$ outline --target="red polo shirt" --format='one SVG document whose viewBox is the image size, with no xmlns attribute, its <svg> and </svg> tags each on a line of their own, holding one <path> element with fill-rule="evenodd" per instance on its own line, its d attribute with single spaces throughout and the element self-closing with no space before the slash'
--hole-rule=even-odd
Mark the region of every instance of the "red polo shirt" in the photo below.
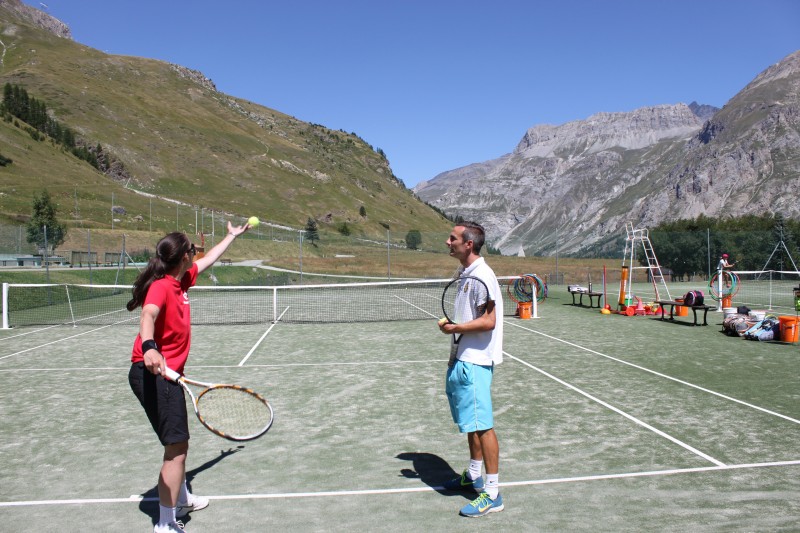
<svg viewBox="0 0 800 533">
<path fill-rule="evenodd" d="M 160 310 L 155 322 L 154 339 L 159 348 L 160 353 L 165 357 L 168 367 L 182 374 L 189 352 L 191 340 L 191 316 L 188 289 L 195 285 L 198 273 L 197 266 L 193 264 L 183 277 L 180 282 L 171 276 L 166 276 L 153 282 L 149 288 L 143 305 L 155 304 Z M 143 355 L 141 351 L 141 336 L 137 335 L 133 347 L 131 361 L 135 363 L 143 361 Z"/>
</svg>

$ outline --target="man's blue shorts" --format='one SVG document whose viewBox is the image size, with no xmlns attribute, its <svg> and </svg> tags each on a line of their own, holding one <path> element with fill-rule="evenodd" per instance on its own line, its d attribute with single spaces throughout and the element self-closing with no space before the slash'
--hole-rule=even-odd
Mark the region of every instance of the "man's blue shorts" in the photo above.
<svg viewBox="0 0 800 533">
<path fill-rule="evenodd" d="M 494 428 L 491 393 L 491 386 L 493 375 L 493 366 L 483 366 L 457 360 L 453 366 L 448 368 L 446 383 L 446 391 L 453 420 L 458 425 L 460 432 L 465 433 L 486 430 Z"/>
</svg>

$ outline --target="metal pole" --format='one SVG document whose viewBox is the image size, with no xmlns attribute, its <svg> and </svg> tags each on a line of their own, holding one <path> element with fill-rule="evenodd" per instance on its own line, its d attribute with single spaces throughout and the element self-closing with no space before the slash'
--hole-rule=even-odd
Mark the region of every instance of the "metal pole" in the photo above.
<svg viewBox="0 0 800 533">
<path fill-rule="evenodd" d="M 299 262 L 300 280 L 301 285 L 302 283 L 303 274 L 302 265 L 302 251 L 303 235 L 303 231 L 299 231 L 299 241 L 300 245 L 299 254 Z"/>
<path fill-rule="evenodd" d="M 43 226 L 44 234 L 44 260 L 46 271 L 46 283 L 50 283 L 49 271 L 48 252 L 47 226 L 45 225 Z"/>
<path fill-rule="evenodd" d="M 390 249 L 390 230 L 387 230 L 387 276 L 388 280 L 391 280 L 391 276 Z"/>
<path fill-rule="evenodd" d="M 92 285 L 92 273 L 91 250 L 91 245 L 90 230 L 87 229 L 87 244 L 88 250 L 87 248 L 88 257 L 87 261 L 89 266 L 89 284 Z"/>
</svg>

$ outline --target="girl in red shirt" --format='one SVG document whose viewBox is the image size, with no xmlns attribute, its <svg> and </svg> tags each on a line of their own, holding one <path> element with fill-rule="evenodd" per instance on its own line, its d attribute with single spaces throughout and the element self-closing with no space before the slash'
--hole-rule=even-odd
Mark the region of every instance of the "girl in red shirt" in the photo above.
<svg viewBox="0 0 800 533">
<path fill-rule="evenodd" d="M 160 240 L 156 248 L 156 255 L 138 277 L 133 287 L 133 296 L 126 306 L 130 312 L 141 306 L 140 329 L 133 346 L 129 381 L 164 449 L 163 459 L 158 484 L 160 518 L 154 529 L 155 533 L 183 531 L 175 519 L 208 506 L 208 499 L 188 493 L 185 480 L 185 463 L 188 450 L 188 420 L 183 387 L 165 378 L 165 369 L 168 367 L 182 374 L 189 353 L 191 337 L 191 318 L 188 289 L 194 285 L 198 275 L 217 261 L 238 235 L 248 230 L 249 225 L 233 227 L 228 221 L 228 235 L 202 258 L 193 261 L 197 250 L 184 233 L 172 232 Z"/>
</svg>

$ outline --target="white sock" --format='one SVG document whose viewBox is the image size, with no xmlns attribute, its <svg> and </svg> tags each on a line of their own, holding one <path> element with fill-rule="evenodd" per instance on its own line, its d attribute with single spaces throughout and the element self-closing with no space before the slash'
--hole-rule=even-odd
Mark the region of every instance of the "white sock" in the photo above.
<svg viewBox="0 0 800 533">
<path fill-rule="evenodd" d="M 159 524 L 164 525 L 168 524 L 176 520 L 176 507 L 167 507 L 160 504 L 159 506 L 160 510 Z"/>
<path fill-rule="evenodd" d="M 186 480 L 184 479 L 181 485 L 177 502 L 178 502 L 178 505 L 188 504 L 189 500 L 190 495 L 186 484 Z"/>
<path fill-rule="evenodd" d="M 496 499 L 499 493 L 499 474 L 487 474 L 484 489 L 489 495 L 493 500 Z"/>
<path fill-rule="evenodd" d="M 483 462 L 482 460 L 477 460 L 471 459 L 469 465 L 468 470 L 468 474 L 471 480 L 475 480 L 481 477 L 482 468 Z"/>
</svg>

